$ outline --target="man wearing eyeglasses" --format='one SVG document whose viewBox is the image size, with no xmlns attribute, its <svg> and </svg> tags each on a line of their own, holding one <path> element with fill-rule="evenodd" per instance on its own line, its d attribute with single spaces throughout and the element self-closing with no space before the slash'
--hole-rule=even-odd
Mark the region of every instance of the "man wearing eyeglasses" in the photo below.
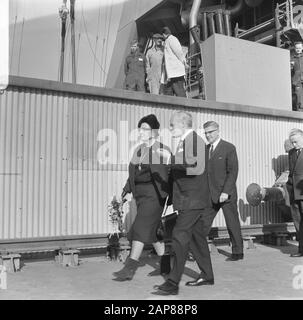
<svg viewBox="0 0 303 320">
<path fill-rule="evenodd" d="M 213 209 L 217 212 L 222 208 L 226 223 L 227 228 L 232 244 L 232 254 L 228 261 L 236 261 L 244 258 L 243 251 L 243 242 L 237 206 L 237 193 L 236 182 L 238 174 L 238 160 L 235 146 L 232 144 L 220 138 L 219 129 L 219 125 L 214 121 L 209 121 L 203 124 L 205 137 L 209 143 L 206 150 L 206 165 L 208 177 L 208 181 L 212 204 Z"/>
<path fill-rule="evenodd" d="M 173 265 L 166 281 L 162 284 L 154 287 L 157 291 L 152 293 L 156 295 L 177 295 L 179 291 L 179 286 L 185 266 L 190 246 L 190 248 L 200 270 L 200 274 L 196 279 L 186 282 L 186 286 L 194 287 L 214 284 L 214 276 L 207 239 L 215 214 L 210 205 L 210 199 L 208 190 L 206 170 L 205 169 L 205 141 L 192 129 L 192 117 L 190 113 L 183 111 L 176 111 L 172 116 L 170 120 L 170 129 L 173 137 L 180 140 L 175 152 L 170 161 L 170 166 L 173 191 L 172 201 L 174 209 L 178 211 L 178 216 L 173 230 L 172 239 L 172 245 Z M 160 155 L 165 157 L 163 153 Z"/>
</svg>

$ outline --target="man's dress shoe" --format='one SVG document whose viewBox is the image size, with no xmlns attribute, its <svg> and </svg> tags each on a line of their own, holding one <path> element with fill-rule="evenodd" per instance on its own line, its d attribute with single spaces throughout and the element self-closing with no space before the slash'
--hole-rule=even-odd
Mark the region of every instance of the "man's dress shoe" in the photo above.
<svg viewBox="0 0 303 320">
<path fill-rule="evenodd" d="M 303 253 L 297 252 L 299 253 L 291 254 L 290 257 L 303 257 Z"/>
<path fill-rule="evenodd" d="M 210 285 L 214 285 L 214 279 L 208 279 L 208 280 L 200 277 L 196 279 L 195 280 L 186 282 L 185 286 L 193 286 L 191 287 L 195 286 Z"/>
<path fill-rule="evenodd" d="M 177 295 L 179 291 L 179 289 L 178 285 L 171 282 L 172 281 L 167 280 L 161 285 L 155 285 L 154 288 L 158 291 L 152 292 L 152 294 L 157 295 L 165 296 L 170 295 Z"/>
<path fill-rule="evenodd" d="M 232 257 L 227 258 L 226 261 L 236 261 L 244 259 L 244 254 L 242 253 L 238 254 L 234 254 L 234 253 L 230 256 Z"/>
</svg>

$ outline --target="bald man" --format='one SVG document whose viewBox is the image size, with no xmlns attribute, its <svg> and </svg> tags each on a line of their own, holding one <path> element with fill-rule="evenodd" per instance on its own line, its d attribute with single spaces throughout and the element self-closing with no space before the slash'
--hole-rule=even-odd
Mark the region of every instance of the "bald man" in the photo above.
<svg viewBox="0 0 303 320">
<path fill-rule="evenodd" d="M 176 224 L 173 230 L 172 241 L 173 266 L 167 280 L 163 284 L 153 287 L 158 290 L 152 294 L 159 295 L 177 295 L 179 290 L 179 286 L 190 247 L 196 261 L 200 270 L 200 274 L 196 279 L 186 282 L 186 285 L 191 287 L 214 284 L 214 277 L 208 245 L 207 238 L 215 215 L 210 207 L 210 202 L 205 165 L 205 144 L 203 140 L 192 128 L 192 117 L 190 113 L 182 111 L 177 111 L 172 116 L 170 120 L 170 128 L 173 137 L 179 138 L 179 143 L 176 151 L 170 162 L 171 175 L 173 184 L 173 195 L 172 199 L 174 210 L 178 210 L 178 215 Z"/>
</svg>

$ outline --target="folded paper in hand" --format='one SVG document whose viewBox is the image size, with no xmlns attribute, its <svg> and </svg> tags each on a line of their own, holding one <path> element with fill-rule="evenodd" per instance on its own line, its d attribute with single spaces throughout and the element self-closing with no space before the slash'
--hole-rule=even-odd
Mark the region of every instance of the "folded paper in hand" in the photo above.
<svg viewBox="0 0 303 320">
<path fill-rule="evenodd" d="M 160 222 L 157 231 L 157 236 L 158 240 L 162 241 L 163 240 L 170 240 L 172 239 L 172 235 L 173 229 L 176 223 L 177 217 L 178 212 L 173 210 L 173 205 L 167 206 L 167 201 L 166 201 Z"/>
<path fill-rule="evenodd" d="M 172 205 L 168 205 L 170 206 L 165 206 L 163 211 L 162 213 L 162 217 L 168 215 L 173 214 L 175 212 Z"/>
</svg>

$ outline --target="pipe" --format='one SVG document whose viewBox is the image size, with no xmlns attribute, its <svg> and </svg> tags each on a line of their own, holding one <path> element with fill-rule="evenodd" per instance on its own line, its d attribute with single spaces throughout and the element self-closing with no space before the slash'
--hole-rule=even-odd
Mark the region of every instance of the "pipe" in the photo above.
<svg viewBox="0 0 303 320">
<path fill-rule="evenodd" d="M 215 15 L 216 29 L 217 33 L 221 34 L 225 34 L 224 30 L 223 19 L 223 15 L 222 11 L 218 10 Z"/>
<path fill-rule="evenodd" d="M 238 0 L 236 4 L 234 6 L 230 7 L 229 7 L 226 9 L 230 11 L 230 15 L 233 17 L 234 17 L 240 14 L 242 10 L 246 7 L 245 6 L 244 0 Z"/>
<path fill-rule="evenodd" d="M 231 16 L 238 16 L 245 7 L 245 3 L 248 7 L 255 7 L 259 5 L 264 1 L 262 0 L 238 0 L 236 4 L 234 6 L 230 7 L 226 7 L 222 5 L 222 9 L 226 9 L 226 10 L 230 11 Z M 187 10 L 189 9 L 183 10 L 181 8 L 180 16 L 181 14 L 181 21 L 183 26 L 186 27 L 189 25 L 191 11 Z M 196 24 L 201 24 L 203 23 L 201 19 L 201 14 L 199 14 L 199 9 L 198 7 L 197 20 Z M 203 8 L 204 9 L 206 13 L 207 11 L 207 7 Z M 209 9 L 208 12 L 213 10 Z M 194 2 L 193 5 L 194 7 Z"/>
<path fill-rule="evenodd" d="M 208 14 L 207 15 L 208 24 L 209 30 L 209 36 L 213 35 L 215 32 L 214 14 L 215 13 L 210 13 Z"/>
<path fill-rule="evenodd" d="M 191 35 L 192 35 L 193 38 L 195 43 L 198 44 L 200 43 L 200 29 L 198 25 L 195 26 L 189 30 Z"/>
<path fill-rule="evenodd" d="M 262 44 L 270 42 L 276 38 L 276 36 L 274 32 L 273 34 L 271 34 L 255 41 L 257 43 L 262 43 Z"/>
<path fill-rule="evenodd" d="M 264 201 L 268 201 L 279 202 L 285 200 L 285 192 L 283 188 L 281 187 L 273 187 L 269 188 L 262 188 L 264 189 L 263 194 L 264 192 Z"/>
<path fill-rule="evenodd" d="M 205 12 L 203 12 L 202 15 L 202 41 L 205 41 L 207 39 L 208 35 L 207 17 L 207 13 Z"/>
<path fill-rule="evenodd" d="M 285 190 L 281 187 L 277 187 L 261 188 L 258 184 L 254 183 L 252 183 L 247 187 L 246 192 L 246 198 L 249 204 L 253 206 L 258 206 L 261 202 L 262 201 L 268 201 L 279 202 L 285 200 L 285 195 L 286 197 Z"/>
<path fill-rule="evenodd" d="M 202 0 L 194 0 L 192 6 L 189 17 L 189 30 L 196 26 L 197 24 L 197 19 L 201 3 Z M 191 33 L 189 34 L 190 40 L 190 45 L 194 44 L 194 40 L 191 34 Z"/>
<path fill-rule="evenodd" d="M 186 28 L 188 28 L 189 24 L 189 20 L 190 10 L 187 9 L 187 10 L 181 12 L 181 21 L 182 25 Z M 197 24 L 202 24 L 202 13 L 200 9 L 197 17 Z"/>
<path fill-rule="evenodd" d="M 277 25 L 277 21 L 283 20 L 285 17 L 282 13 L 280 16 L 273 18 L 262 23 L 243 32 L 237 37 L 241 39 L 246 39 L 250 37 L 254 36 L 259 33 L 263 32 L 275 27 Z"/>
<path fill-rule="evenodd" d="M 242 32 L 239 36 L 240 40 L 241 38 L 246 39 L 250 37 L 274 27 L 275 23 L 274 19 L 273 18 L 269 20 L 252 28 L 247 30 L 247 31 Z"/>
<path fill-rule="evenodd" d="M 225 33 L 227 36 L 231 36 L 232 34 L 231 28 L 230 13 L 225 11 L 224 13 L 223 11 L 223 15 L 224 23 Z"/>
<path fill-rule="evenodd" d="M 189 30 L 191 35 L 192 36 L 194 40 L 194 44 L 190 45 L 189 50 L 189 56 L 193 57 L 196 54 L 200 52 L 199 46 L 200 42 L 200 29 L 199 25 L 197 25 L 195 26 Z M 198 60 L 196 59 L 199 57 L 195 57 L 197 58 L 192 59 L 192 60 L 191 64 L 194 65 L 196 64 Z"/>
</svg>

